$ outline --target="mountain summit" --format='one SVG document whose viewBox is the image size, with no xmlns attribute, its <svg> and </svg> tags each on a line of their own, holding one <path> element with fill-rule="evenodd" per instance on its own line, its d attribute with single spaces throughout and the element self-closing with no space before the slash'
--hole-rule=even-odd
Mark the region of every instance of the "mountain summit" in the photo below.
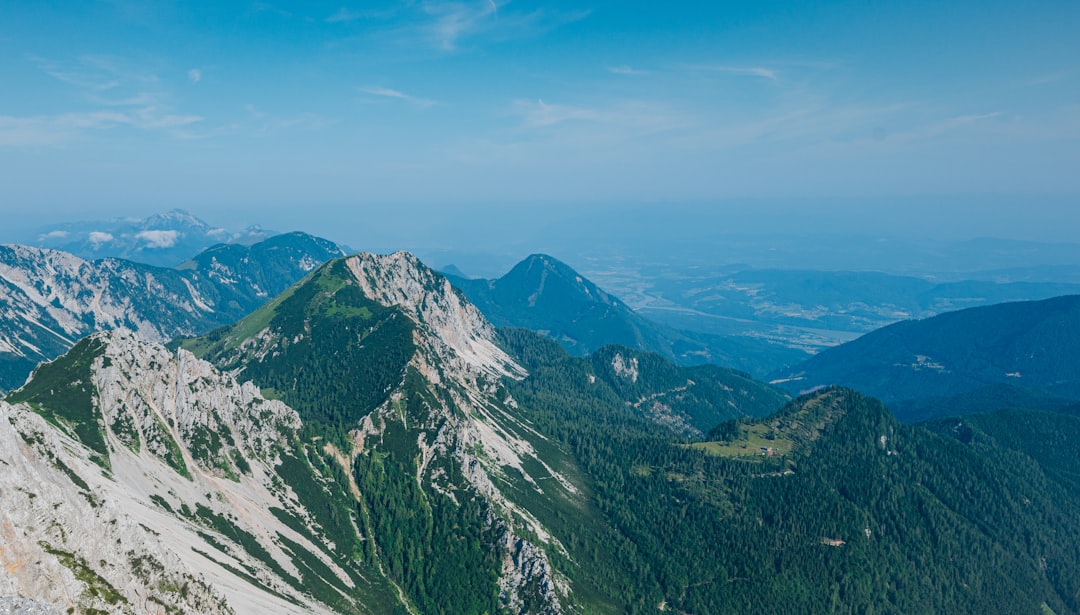
<svg viewBox="0 0 1080 615">
<path fill-rule="evenodd" d="M 386 255 L 360 254 L 329 262 L 281 296 L 237 324 L 182 344 L 296 408 L 308 431 L 327 441 L 317 448 L 337 463 L 359 510 L 358 529 L 370 542 L 388 578 L 404 591 L 404 603 L 421 612 L 462 612 L 529 609 L 534 612 L 559 613 L 571 590 L 550 558 L 565 557 L 565 548 L 532 510 L 537 501 L 546 509 L 582 506 L 581 490 L 561 468 L 574 467 L 565 454 L 559 454 L 522 416 L 501 381 L 525 377 L 526 371 L 497 345 L 494 327 L 442 277 L 405 252 Z M 442 571 L 437 577 L 421 572 L 428 569 Z M 428 555 L 417 561 L 414 549 Z"/>
</svg>

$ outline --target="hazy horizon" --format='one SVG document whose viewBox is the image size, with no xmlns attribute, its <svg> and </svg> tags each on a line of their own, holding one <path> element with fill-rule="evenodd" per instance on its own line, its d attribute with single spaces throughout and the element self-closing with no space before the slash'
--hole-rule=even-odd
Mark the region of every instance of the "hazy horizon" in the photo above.
<svg viewBox="0 0 1080 615">
<path fill-rule="evenodd" d="M 534 241 L 548 233 L 554 236 L 605 231 L 614 237 L 646 233 L 658 239 L 693 240 L 713 236 L 781 237 L 843 236 L 957 242 L 986 238 L 1045 243 L 1078 243 L 1071 220 L 1074 215 L 1072 198 L 1033 202 L 1000 197 L 989 199 L 928 197 L 902 199 L 735 199 L 709 204 L 637 204 L 545 205 L 505 207 L 494 205 L 417 205 L 406 207 L 321 206 L 312 204 L 294 207 L 215 207 L 194 205 L 167 207 L 99 207 L 75 206 L 6 212 L 2 242 L 26 241 L 32 233 L 54 224 L 146 218 L 175 209 L 184 210 L 211 225 L 237 232 L 253 224 L 279 232 L 302 231 L 361 248 L 397 249 L 466 247 L 483 248 L 475 242 L 487 236 L 492 247 L 515 240 Z M 988 208 L 1011 212 L 993 216 L 985 213 Z"/>
<path fill-rule="evenodd" d="M 1042 3 L 1037 9 L 1012 3 L 910 3 L 867 6 L 849 2 L 802 5 L 747 3 L 669 7 L 652 3 L 429 1 L 377 6 L 287 2 L 196 7 L 169 3 L 95 2 L 61 7 L 19 2 L 1 8 L 0 73 L 7 94 L 0 100 L 0 207 L 10 230 L 64 220 L 144 216 L 179 206 L 223 227 L 251 224 L 316 233 L 354 246 L 409 247 L 408 241 L 434 242 L 440 231 L 474 245 L 478 229 L 505 235 L 654 213 L 676 206 L 743 233 L 830 233 L 963 239 L 984 236 L 1071 242 L 1080 212 L 1080 6 L 1064 2 Z"/>
</svg>

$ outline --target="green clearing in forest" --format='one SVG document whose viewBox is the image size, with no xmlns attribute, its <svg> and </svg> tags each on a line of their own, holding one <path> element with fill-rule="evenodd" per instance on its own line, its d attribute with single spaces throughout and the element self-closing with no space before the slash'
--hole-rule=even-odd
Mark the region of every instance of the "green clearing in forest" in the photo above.
<svg viewBox="0 0 1080 615">
<path fill-rule="evenodd" d="M 795 442 L 776 430 L 770 424 L 757 423 L 746 425 L 738 425 L 739 436 L 729 441 L 697 442 L 688 446 L 715 456 L 744 459 L 750 461 L 760 461 L 769 457 L 788 456 L 792 453 L 795 447 Z"/>
</svg>

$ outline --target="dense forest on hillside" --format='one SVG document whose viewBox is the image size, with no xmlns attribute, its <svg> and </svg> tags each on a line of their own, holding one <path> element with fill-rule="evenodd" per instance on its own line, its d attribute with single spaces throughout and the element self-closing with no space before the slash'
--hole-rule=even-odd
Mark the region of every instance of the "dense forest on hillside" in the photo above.
<svg viewBox="0 0 1080 615">
<path fill-rule="evenodd" d="M 957 425 L 904 426 L 882 404 L 847 388 L 831 388 L 785 403 L 782 394 L 737 372 L 711 367 L 682 369 L 655 355 L 609 346 L 588 357 L 574 357 L 554 341 L 524 329 L 501 329 L 500 344 L 530 372 L 522 379 L 503 377 L 492 397 L 514 400 L 503 409 L 542 438 L 527 436 L 545 463 L 572 477 L 584 498 L 565 500 L 535 491 L 508 470 L 500 477 L 502 492 L 527 510 L 566 548 L 544 547 L 571 589 L 569 601 L 590 612 L 680 612 L 889 613 L 940 612 L 1080 613 L 1080 584 L 1068 572 L 1080 568 L 1080 499 L 1069 460 L 1080 456 L 1080 418 L 1012 412 Z M 450 492 L 420 471 L 421 442 L 456 418 L 433 409 L 455 407 L 453 389 L 434 387 L 409 362 L 418 334 L 401 311 L 373 303 L 360 295 L 339 262 L 332 263 L 241 323 L 184 345 L 251 380 L 297 409 L 305 422 L 304 441 L 281 461 L 301 492 L 304 475 L 325 477 L 327 490 L 305 491 L 309 506 L 360 562 L 377 563 L 420 612 L 483 613 L 505 608 L 495 583 L 508 545 L 488 521 L 493 511 L 463 477 L 467 469 L 450 456 L 433 461 Z M 377 436 L 351 431 L 378 406 L 384 413 Z M 540 587 L 516 609 L 541 613 Z M 1054 454 L 1029 444 L 1054 430 Z M 350 450 L 359 437 L 364 445 L 346 466 L 334 452 Z M 671 414 L 660 417 L 643 400 L 663 400 Z M 670 417 L 678 416 L 697 431 L 679 428 Z"/>
<path fill-rule="evenodd" d="M 906 423 L 929 418 L 1021 406 L 1049 410 L 1080 399 L 1080 384 L 1075 367 L 1080 361 L 1080 296 L 1072 295 L 1037 301 L 1005 303 L 950 312 L 922 320 L 905 321 L 871 332 L 860 338 L 822 352 L 794 368 L 773 375 L 793 391 L 806 390 L 816 386 L 834 384 L 852 387 L 885 402 Z"/>
<path fill-rule="evenodd" d="M 1080 446 L 1057 440 L 1068 452 L 1048 459 L 997 443 L 972 444 L 947 433 L 898 423 L 883 405 L 847 389 L 834 389 L 801 398 L 767 421 L 744 420 L 735 426 L 735 437 L 762 422 L 773 428 L 773 439 L 795 443 L 786 455 L 723 456 L 673 442 L 623 406 L 600 403 L 587 387 L 587 366 L 549 342 L 522 331 L 503 331 L 504 338 L 533 372 L 510 389 L 540 428 L 567 445 L 594 482 L 598 504 L 608 521 L 632 543 L 640 575 L 627 602 L 648 611 L 662 602 L 683 612 L 895 612 L 1040 613 L 1044 603 L 1056 613 L 1079 612 L 1080 586 L 1068 572 L 1080 566 L 1080 508 L 1061 458 L 1076 458 Z M 1057 430 L 1080 436 L 1080 420 L 1057 416 Z M 998 420 L 1023 424 L 1029 414 L 1020 411 Z"/>
</svg>

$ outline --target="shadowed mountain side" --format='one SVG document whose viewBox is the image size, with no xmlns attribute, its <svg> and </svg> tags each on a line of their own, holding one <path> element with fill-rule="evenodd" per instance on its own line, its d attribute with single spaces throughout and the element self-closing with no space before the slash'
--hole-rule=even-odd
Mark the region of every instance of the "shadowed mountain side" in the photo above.
<svg viewBox="0 0 1080 615">
<path fill-rule="evenodd" d="M 897 323 L 821 353 L 794 368 L 774 374 L 774 381 L 792 391 L 807 390 L 821 385 L 838 384 L 852 387 L 883 400 L 905 421 L 969 412 L 978 407 L 985 411 L 1014 406 L 1059 407 L 1067 400 L 1080 399 L 1080 313 L 1080 296 L 1072 295 L 1039 301 L 1014 302 L 950 312 L 927 319 Z M 965 400 L 948 398 L 974 394 Z"/>
</svg>

